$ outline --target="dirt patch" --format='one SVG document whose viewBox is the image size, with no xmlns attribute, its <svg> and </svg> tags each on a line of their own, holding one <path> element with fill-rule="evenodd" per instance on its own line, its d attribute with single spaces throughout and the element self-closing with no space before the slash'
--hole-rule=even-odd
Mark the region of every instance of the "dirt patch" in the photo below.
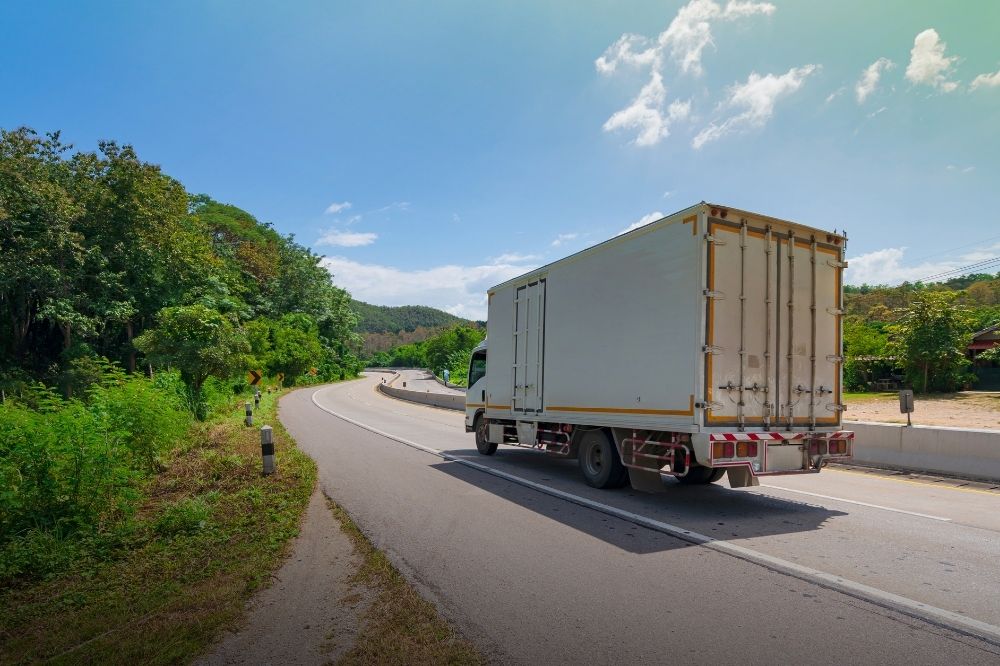
<svg viewBox="0 0 1000 666">
<path fill-rule="evenodd" d="M 994 393 L 970 393 L 938 394 L 927 396 L 916 396 L 911 422 L 915 425 L 933 425 L 953 427 L 1000 429 L 1000 394 Z M 899 423 L 906 423 L 906 415 L 899 412 L 898 398 L 894 395 L 880 395 L 876 396 L 856 396 L 848 400 L 848 410 L 845 415 L 847 420 Z"/>
<path fill-rule="evenodd" d="M 273 585 L 260 593 L 250 603 L 245 626 L 234 633 L 227 633 L 197 664 L 323 664 L 337 661 L 354 646 L 364 616 L 376 594 L 352 580 L 364 561 L 325 504 L 326 500 L 318 488 L 313 493 L 300 534 L 295 543 L 292 555 L 275 574 Z"/>
</svg>

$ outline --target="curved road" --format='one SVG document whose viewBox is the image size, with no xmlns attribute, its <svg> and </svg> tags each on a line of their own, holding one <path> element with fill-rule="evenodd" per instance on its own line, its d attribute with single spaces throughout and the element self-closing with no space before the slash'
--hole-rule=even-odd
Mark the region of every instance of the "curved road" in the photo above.
<svg viewBox="0 0 1000 666">
<path fill-rule="evenodd" d="M 766 487 L 733 490 L 721 485 L 688 488 L 671 483 L 662 494 L 595 490 L 584 485 L 574 462 L 554 459 L 533 451 L 504 447 L 491 459 L 478 455 L 458 413 L 393 400 L 374 392 L 381 374 L 357 381 L 297 391 L 281 400 L 281 419 L 303 449 L 317 460 L 323 489 L 349 512 L 370 537 L 452 622 L 496 661 L 517 663 L 662 662 L 672 657 L 723 663 L 998 663 L 1000 649 L 1000 494 L 829 470 L 815 476 L 770 478 Z"/>
</svg>

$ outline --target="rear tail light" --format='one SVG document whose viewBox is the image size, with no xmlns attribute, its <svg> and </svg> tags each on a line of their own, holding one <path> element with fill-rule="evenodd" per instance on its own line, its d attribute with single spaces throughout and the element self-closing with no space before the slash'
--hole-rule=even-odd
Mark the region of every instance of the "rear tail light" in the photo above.
<svg viewBox="0 0 1000 666">
<path fill-rule="evenodd" d="M 835 441 L 831 441 L 829 444 L 829 451 L 831 455 L 841 455 L 846 454 L 847 450 L 847 442 L 844 440 L 839 440 Z"/>
<path fill-rule="evenodd" d="M 746 457 L 756 457 L 758 453 L 758 446 L 756 442 L 739 442 L 736 447 L 736 455 L 741 458 Z"/>
<path fill-rule="evenodd" d="M 713 443 L 713 459 L 730 458 L 734 457 L 735 451 L 734 443 L 727 441 L 718 441 Z"/>
<path fill-rule="evenodd" d="M 823 455 L 827 453 L 827 447 L 825 442 L 821 440 L 812 440 L 809 445 L 810 455 Z"/>
</svg>

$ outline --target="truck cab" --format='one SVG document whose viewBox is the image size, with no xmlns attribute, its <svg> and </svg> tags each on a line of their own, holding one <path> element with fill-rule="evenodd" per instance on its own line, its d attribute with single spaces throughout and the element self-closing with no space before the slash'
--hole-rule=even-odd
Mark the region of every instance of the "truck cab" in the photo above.
<svg viewBox="0 0 1000 666">
<path fill-rule="evenodd" d="M 466 393 L 465 424 L 466 432 L 474 432 L 479 427 L 485 431 L 486 386 L 487 356 L 487 340 L 484 340 L 472 350 L 468 375 L 468 389 Z M 477 445 L 479 438 L 479 433 L 477 433 Z"/>
</svg>

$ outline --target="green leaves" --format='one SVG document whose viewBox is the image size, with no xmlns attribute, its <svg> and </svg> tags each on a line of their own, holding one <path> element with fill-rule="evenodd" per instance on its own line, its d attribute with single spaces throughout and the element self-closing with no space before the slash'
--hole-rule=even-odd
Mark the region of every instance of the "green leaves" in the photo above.
<svg viewBox="0 0 1000 666">
<path fill-rule="evenodd" d="M 897 310 L 897 321 L 887 327 L 890 338 L 887 348 L 898 364 L 906 370 L 908 377 L 915 388 L 923 392 L 932 390 L 943 391 L 955 390 L 968 380 L 969 376 L 966 370 L 970 363 L 964 354 L 973 332 L 974 319 L 973 314 L 968 307 L 957 304 L 958 294 L 954 292 L 935 291 L 917 293 L 907 308 Z"/>
<path fill-rule="evenodd" d="M 185 382 L 193 390 L 199 419 L 204 417 L 200 403 L 200 391 L 205 380 L 211 375 L 222 379 L 242 373 L 249 365 L 250 346 L 242 330 L 237 327 L 230 318 L 203 305 L 197 304 L 189 306 L 175 306 L 162 309 L 157 316 L 157 326 L 136 338 L 133 343 L 154 364 L 177 368 Z"/>
</svg>

